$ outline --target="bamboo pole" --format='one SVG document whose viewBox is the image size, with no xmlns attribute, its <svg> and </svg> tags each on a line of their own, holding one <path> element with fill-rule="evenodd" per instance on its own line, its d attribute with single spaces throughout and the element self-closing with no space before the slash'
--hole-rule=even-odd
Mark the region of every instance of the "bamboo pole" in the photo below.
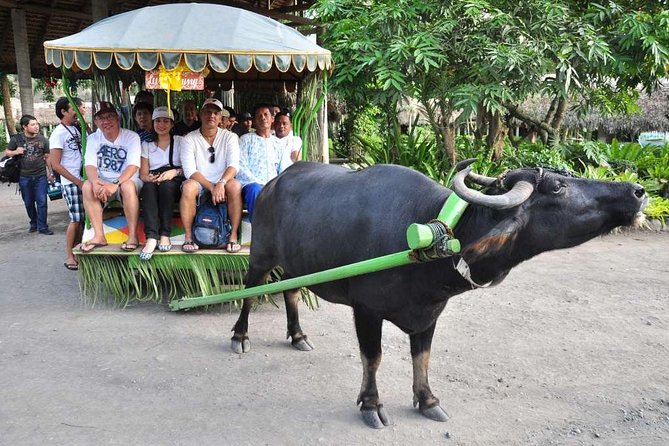
<svg viewBox="0 0 669 446">
<path fill-rule="evenodd" d="M 215 295 L 175 300 L 169 304 L 172 311 L 200 306 L 209 305 L 267 294 L 277 293 L 282 291 L 304 287 L 380 271 L 413 263 L 435 260 L 443 257 L 416 255 L 415 248 L 330 269 L 298 277 L 236 291 Z M 407 231 L 407 237 L 409 245 L 413 245 L 417 248 L 430 248 L 436 243 L 443 240 L 436 240 L 437 233 L 431 229 L 429 225 L 412 224 Z M 454 224 L 458 222 L 468 204 L 453 192 L 445 202 L 439 214 L 439 220 L 444 223 L 448 222 Z M 447 239 L 445 243 L 449 253 L 457 253 L 460 249 L 460 242 L 446 235 Z"/>
</svg>

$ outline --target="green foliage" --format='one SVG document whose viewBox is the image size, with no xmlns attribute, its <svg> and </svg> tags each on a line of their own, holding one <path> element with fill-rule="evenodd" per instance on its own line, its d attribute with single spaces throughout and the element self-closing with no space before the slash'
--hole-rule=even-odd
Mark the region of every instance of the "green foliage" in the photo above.
<svg viewBox="0 0 669 446">
<path fill-rule="evenodd" d="M 445 185 L 451 169 L 447 159 L 431 134 L 423 131 L 418 126 L 414 126 L 408 134 L 401 134 L 399 126 L 395 126 L 385 137 L 379 137 L 373 136 L 367 137 L 356 135 L 361 150 L 350 158 L 351 162 L 361 167 L 367 167 L 371 165 L 380 163 L 401 165 L 415 169 L 440 182 Z"/>
<path fill-rule="evenodd" d="M 658 197 L 651 197 L 650 201 L 648 205 L 644 211 L 645 215 L 650 218 L 655 218 L 660 220 L 664 226 L 666 218 L 669 218 L 669 199 Z"/>
</svg>

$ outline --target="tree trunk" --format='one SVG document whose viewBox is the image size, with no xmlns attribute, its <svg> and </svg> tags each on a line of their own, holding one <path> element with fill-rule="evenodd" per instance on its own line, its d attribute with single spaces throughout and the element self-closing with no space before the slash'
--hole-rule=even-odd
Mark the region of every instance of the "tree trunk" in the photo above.
<svg viewBox="0 0 669 446">
<path fill-rule="evenodd" d="M 11 103 L 11 95 L 9 81 L 8 77 L 6 73 L 0 73 L 0 82 L 2 83 L 3 101 L 3 106 L 5 118 L 7 129 L 10 135 L 13 135 L 17 133 L 16 126 L 16 122 L 14 118 Z"/>
<path fill-rule="evenodd" d="M 456 163 L 457 157 L 455 146 L 455 124 L 448 119 L 444 119 L 444 121 L 442 124 L 442 133 L 444 144 L 444 150 L 450 162 L 453 167 Z"/>
<path fill-rule="evenodd" d="M 476 115 L 476 128 L 474 134 L 476 140 L 482 141 L 486 133 L 486 129 L 490 116 L 489 112 L 487 111 L 482 102 L 478 104 Z"/>
<path fill-rule="evenodd" d="M 505 139 L 508 134 L 509 129 L 500 113 L 496 112 L 490 117 L 486 142 L 488 150 L 492 149 L 492 157 L 493 161 L 499 161 L 502 157 Z"/>
</svg>

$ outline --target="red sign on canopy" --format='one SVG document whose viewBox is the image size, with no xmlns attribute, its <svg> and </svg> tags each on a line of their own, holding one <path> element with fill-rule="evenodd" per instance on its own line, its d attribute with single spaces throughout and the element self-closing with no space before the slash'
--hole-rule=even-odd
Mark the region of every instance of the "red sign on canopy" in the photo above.
<svg viewBox="0 0 669 446">
<path fill-rule="evenodd" d="M 186 71 L 181 72 L 181 90 L 204 90 L 205 83 L 204 82 L 204 77 L 202 73 Z M 145 89 L 161 89 L 159 75 L 159 70 L 147 71 L 145 77 Z"/>
</svg>

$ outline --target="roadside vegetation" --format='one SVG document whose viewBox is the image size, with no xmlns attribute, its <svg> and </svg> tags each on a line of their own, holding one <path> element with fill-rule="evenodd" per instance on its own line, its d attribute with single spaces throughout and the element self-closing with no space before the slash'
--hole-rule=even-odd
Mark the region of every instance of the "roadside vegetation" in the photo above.
<svg viewBox="0 0 669 446">
<path fill-rule="evenodd" d="M 469 0 L 446 2 L 439 0 L 319 0 L 313 10 L 324 25 L 322 44 L 332 51 L 336 66 L 329 83 L 333 98 L 330 114 L 337 119 L 332 136 L 332 152 L 361 166 L 382 162 L 408 165 L 447 185 L 456 161 L 473 157 L 480 159 L 476 168 L 483 174 L 495 175 L 508 168 L 538 165 L 568 170 L 580 176 L 640 182 L 653 197 L 646 214 L 663 220 L 669 216 L 666 185 L 669 178 L 669 147 L 646 147 L 614 140 L 609 144 L 593 141 L 586 131 L 576 141 L 565 129 L 565 117 L 570 113 L 582 116 L 595 112 L 598 116 L 632 116 L 639 111 L 639 98 L 659 90 L 669 71 L 669 12 L 664 1 L 625 0 L 593 2 L 527 0 L 523 2 L 500 0 Z M 509 128 L 519 124 L 536 138 L 515 138 Z M 527 104 L 541 102 L 540 113 L 532 113 Z M 667 132 L 669 128 L 649 129 Z"/>
</svg>

